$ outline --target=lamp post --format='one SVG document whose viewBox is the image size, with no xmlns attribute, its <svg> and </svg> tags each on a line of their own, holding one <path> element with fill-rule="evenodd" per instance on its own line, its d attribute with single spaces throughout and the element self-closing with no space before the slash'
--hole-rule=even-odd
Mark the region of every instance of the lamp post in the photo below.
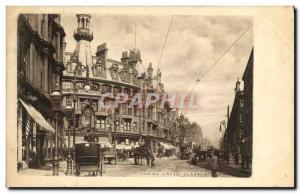
<svg viewBox="0 0 300 193">
<path fill-rule="evenodd" d="M 66 175 L 71 175 L 72 173 L 72 159 L 70 145 L 70 125 L 68 125 L 68 149 L 67 162 L 67 166 Z M 66 106 L 65 110 L 65 114 L 68 121 L 72 119 L 73 111 L 73 107 L 71 106 Z"/>
<path fill-rule="evenodd" d="M 54 176 L 58 176 L 58 170 L 59 166 L 58 157 L 58 121 L 59 113 L 61 110 L 62 97 L 63 97 L 61 93 L 60 93 L 58 89 L 55 89 L 53 93 L 52 92 L 50 96 L 51 98 L 51 102 L 52 110 L 55 114 L 55 144 L 54 151 L 53 166 L 53 174 Z"/>
<path fill-rule="evenodd" d="M 77 74 L 80 70 L 80 72 L 86 71 L 86 79 L 89 83 L 89 69 L 88 65 L 85 65 L 85 66 L 80 63 L 76 63 L 78 64 L 75 66 L 74 72 L 73 89 L 73 102 L 74 106 L 73 111 L 73 160 L 75 165 L 75 148 L 76 130 L 76 110 L 77 94 L 77 90 L 76 86 L 77 80 Z M 74 166 L 73 168 L 75 168 Z"/>
</svg>

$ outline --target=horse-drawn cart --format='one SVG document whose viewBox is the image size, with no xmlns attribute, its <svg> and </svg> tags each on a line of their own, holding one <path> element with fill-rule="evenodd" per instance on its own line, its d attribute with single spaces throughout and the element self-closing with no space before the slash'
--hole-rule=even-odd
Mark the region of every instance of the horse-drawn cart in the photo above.
<svg viewBox="0 0 300 193">
<path fill-rule="evenodd" d="M 81 142 L 83 143 L 79 143 L 75 144 L 75 173 L 78 177 L 82 172 L 88 172 L 89 175 L 97 176 L 98 175 L 102 176 L 102 160 L 100 150 L 100 145 L 99 143 L 91 142 Z"/>
<path fill-rule="evenodd" d="M 153 166 L 154 164 L 154 157 L 151 152 L 149 148 L 150 147 L 145 146 L 142 146 L 138 147 L 134 149 L 133 150 L 134 164 L 136 165 L 140 165 L 142 164 L 142 160 L 145 159 L 148 166 Z"/>
</svg>

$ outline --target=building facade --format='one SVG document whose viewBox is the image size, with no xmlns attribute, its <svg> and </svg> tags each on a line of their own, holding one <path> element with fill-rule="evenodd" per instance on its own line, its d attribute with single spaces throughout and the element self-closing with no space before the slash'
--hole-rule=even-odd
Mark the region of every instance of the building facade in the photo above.
<svg viewBox="0 0 300 193">
<path fill-rule="evenodd" d="M 90 28 L 91 15 L 85 14 L 77 14 L 77 29 L 74 33 L 74 38 L 76 41 L 76 46 L 74 52 L 66 52 L 66 69 L 64 72 L 62 82 L 62 91 L 64 96 L 63 106 L 72 106 L 75 110 L 75 119 L 69 121 L 69 125 L 75 125 L 75 138 L 71 144 L 82 139 L 84 134 L 91 128 L 101 142 L 101 134 L 106 133 L 110 133 L 110 141 L 113 146 L 118 149 L 128 149 L 133 146 L 137 146 L 146 141 L 150 143 L 153 151 L 157 152 L 159 145 L 165 145 L 171 148 L 175 148 L 178 143 L 179 137 L 178 133 L 177 112 L 170 109 L 167 104 L 161 108 L 159 101 L 148 108 L 143 104 L 142 106 L 136 105 L 130 107 L 130 103 L 139 92 L 143 101 L 148 93 L 154 93 L 163 96 L 164 92 L 164 86 L 161 80 L 162 74 L 158 68 L 155 74 L 151 62 L 145 70 L 143 65 L 140 50 L 134 49 L 122 52 L 120 61 L 109 58 L 109 53 L 106 43 L 99 45 L 95 53 L 92 53 L 90 43 L 93 39 L 93 34 Z M 126 94 L 129 99 L 125 103 L 114 105 L 120 93 Z M 87 83 L 90 87 L 90 91 L 86 92 L 84 88 Z M 100 98 L 109 93 L 113 93 L 102 100 Z M 79 69 L 75 67 L 84 66 Z M 108 109 L 107 106 L 114 107 Z M 71 133 L 74 132 L 73 127 Z"/>
<path fill-rule="evenodd" d="M 241 82 L 239 80 L 236 82 L 234 102 L 227 123 L 227 127 L 225 131 L 222 143 L 222 148 L 225 154 L 228 163 L 233 162 L 237 164 L 242 164 L 242 168 L 247 168 L 251 167 L 252 154 L 253 118 L 253 55 L 253 48 L 248 60 L 243 76 L 244 89 L 241 91 L 240 86 Z M 229 107 L 228 109 L 228 115 L 229 113 Z"/>
<path fill-rule="evenodd" d="M 245 130 L 243 138 L 245 139 L 244 152 L 249 155 L 250 163 L 251 166 L 252 162 L 252 158 L 253 154 L 252 154 L 253 134 L 253 49 L 252 49 L 247 65 L 245 71 L 243 75 L 244 89 L 244 130 Z"/>
<path fill-rule="evenodd" d="M 60 24 L 60 15 L 56 14 L 20 14 L 18 18 L 17 45 L 17 74 L 18 114 L 17 118 L 18 134 L 18 157 L 18 166 L 24 166 L 25 164 L 30 167 L 37 167 L 51 161 L 54 149 L 54 136 L 55 120 L 54 115 L 51 109 L 51 102 L 50 95 L 53 91 L 61 89 L 61 79 L 64 68 L 63 59 L 65 44 L 64 40 L 65 34 L 63 27 Z M 59 150 L 61 156 L 63 140 L 63 130 L 59 129 Z M 63 123 L 62 119 L 58 119 L 58 127 L 62 128 Z"/>
<path fill-rule="evenodd" d="M 228 120 L 227 127 L 226 138 L 227 136 L 227 153 L 232 157 L 240 156 L 241 152 L 242 134 L 243 136 L 244 126 L 243 114 L 244 110 L 244 91 L 240 89 L 241 82 L 237 79 L 235 90 L 235 96 L 233 104 L 230 115 Z"/>
</svg>

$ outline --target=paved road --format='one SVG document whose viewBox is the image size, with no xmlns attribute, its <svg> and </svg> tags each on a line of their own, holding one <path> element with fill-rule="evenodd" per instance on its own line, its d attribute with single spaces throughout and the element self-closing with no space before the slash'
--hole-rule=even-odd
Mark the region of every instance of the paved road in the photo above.
<svg viewBox="0 0 300 193">
<path fill-rule="evenodd" d="M 156 159 L 155 162 L 156 165 L 154 167 L 150 167 L 146 165 L 145 160 L 143 165 L 134 165 L 132 160 L 130 159 L 124 162 L 120 162 L 116 165 L 104 165 L 104 172 L 103 176 L 146 176 L 144 177 L 151 176 L 149 177 L 158 176 L 166 176 L 195 177 L 211 177 L 211 172 L 205 169 L 198 166 L 191 165 L 187 160 L 180 160 L 174 157 L 168 158 Z M 218 173 L 220 177 L 224 177 L 229 175 L 222 173 Z"/>
</svg>

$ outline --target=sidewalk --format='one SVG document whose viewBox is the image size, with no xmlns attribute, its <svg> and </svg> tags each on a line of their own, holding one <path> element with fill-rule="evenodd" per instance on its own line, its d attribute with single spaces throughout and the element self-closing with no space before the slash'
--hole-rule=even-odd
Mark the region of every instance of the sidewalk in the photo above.
<svg viewBox="0 0 300 193">
<path fill-rule="evenodd" d="M 251 175 L 251 169 L 242 169 L 240 165 L 231 164 L 227 164 L 225 161 L 221 161 L 219 169 L 219 173 L 220 172 L 233 176 L 238 177 L 250 177 Z M 198 161 L 197 164 L 198 166 L 203 168 L 208 169 L 207 166 L 207 161 Z"/>
<path fill-rule="evenodd" d="M 252 169 L 243 169 L 240 164 L 238 165 L 231 163 L 228 164 L 224 161 L 222 161 L 221 166 L 222 164 L 221 168 L 226 171 L 231 173 L 235 176 L 244 177 L 250 177 L 252 173 Z"/>
<path fill-rule="evenodd" d="M 46 176 L 53 176 L 53 168 L 50 164 L 49 166 L 43 166 L 35 169 L 31 168 L 27 168 L 18 172 L 21 175 L 29 175 Z M 59 163 L 59 176 L 65 176 L 66 166 L 66 161 L 63 161 Z"/>
</svg>

